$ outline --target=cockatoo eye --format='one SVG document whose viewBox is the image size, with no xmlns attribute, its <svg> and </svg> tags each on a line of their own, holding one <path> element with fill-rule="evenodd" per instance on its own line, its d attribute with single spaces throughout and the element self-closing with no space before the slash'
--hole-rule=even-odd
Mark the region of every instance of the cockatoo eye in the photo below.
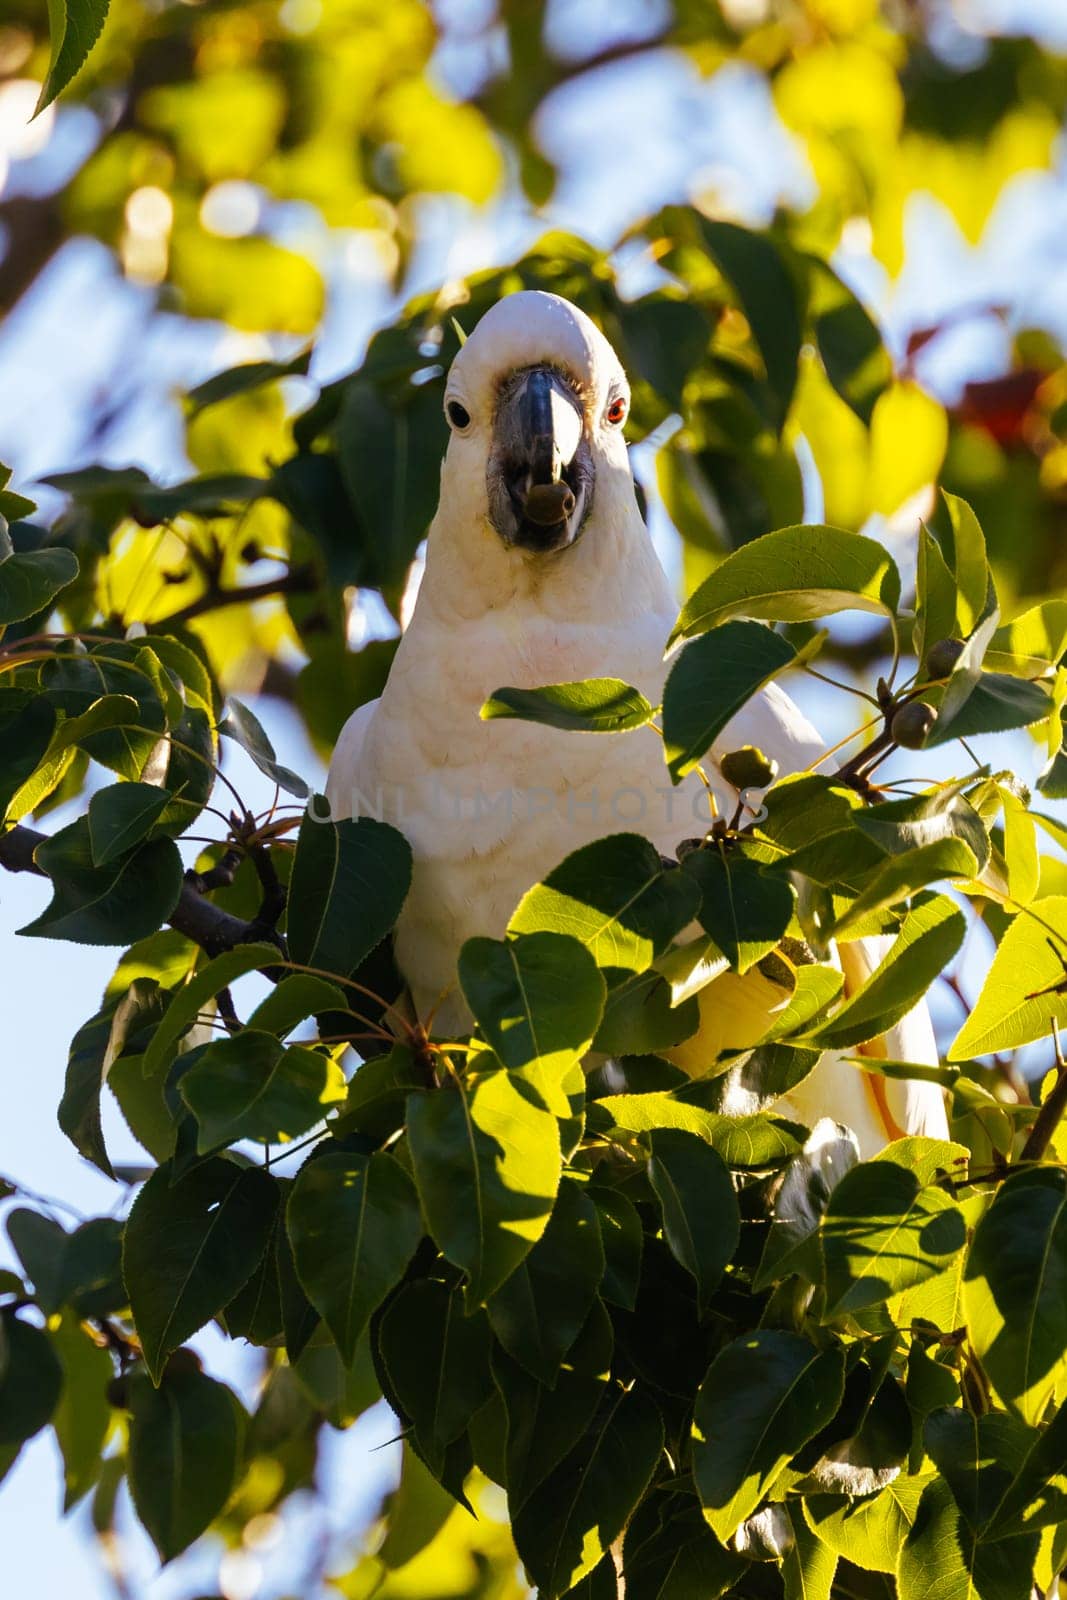
<svg viewBox="0 0 1067 1600">
<path fill-rule="evenodd" d="M 626 399 L 620 396 L 614 399 L 609 405 L 605 414 L 607 422 L 614 426 L 620 426 L 625 420 L 628 408 Z"/>
<path fill-rule="evenodd" d="M 446 414 L 451 426 L 458 431 L 462 431 L 469 427 L 471 420 L 470 414 L 462 404 L 455 400 L 450 400 L 446 406 Z"/>
</svg>

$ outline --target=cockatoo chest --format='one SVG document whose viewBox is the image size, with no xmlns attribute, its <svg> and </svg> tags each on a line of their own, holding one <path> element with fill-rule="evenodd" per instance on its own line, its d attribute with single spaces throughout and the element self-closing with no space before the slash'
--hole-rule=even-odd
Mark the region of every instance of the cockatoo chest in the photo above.
<svg viewBox="0 0 1067 1600">
<path fill-rule="evenodd" d="M 699 784 L 671 788 L 656 731 L 645 727 L 620 737 L 570 732 L 512 719 L 481 720 L 479 710 L 495 689 L 506 685 L 528 687 L 598 676 L 621 677 L 658 704 L 664 675 L 661 647 L 672 617 L 651 612 L 623 627 L 567 624 L 510 611 L 444 630 L 430 625 L 410 629 L 366 738 L 359 769 L 361 790 L 355 810 L 389 820 L 409 837 L 415 861 L 412 889 L 397 931 L 397 955 L 421 1009 L 454 980 L 456 954 L 463 940 L 476 934 L 501 936 L 520 896 L 571 851 L 607 833 L 633 830 L 671 852 L 678 839 L 708 826 L 707 804 Z"/>
</svg>

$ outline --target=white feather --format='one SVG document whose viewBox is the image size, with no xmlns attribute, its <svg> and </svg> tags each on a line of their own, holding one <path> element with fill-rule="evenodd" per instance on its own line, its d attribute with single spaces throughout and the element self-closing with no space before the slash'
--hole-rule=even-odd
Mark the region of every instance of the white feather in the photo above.
<svg viewBox="0 0 1067 1600">
<path fill-rule="evenodd" d="M 471 414 L 471 428 L 451 436 L 442 469 L 439 508 L 429 531 L 425 577 L 381 699 L 356 711 L 340 735 L 326 788 L 335 816 L 374 815 L 400 827 L 412 845 L 415 866 L 411 891 L 397 928 L 396 958 L 410 985 L 416 1012 L 442 1030 L 463 1025 L 467 1015 L 456 982 L 456 958 L 463 941 L 476 934 L 500 937 L 521 895 L 572 850 L 607 833 L 634 830 L 671 855 L 680 840 L 703 832 L 709 821 L 708 797 L 695 775 L 675 790 L 667 778 L 659 736 L 649 728 L 614 737 L 565 732 L 515 720 L 480 721 L 479 707 L 501 685 L 531 687 L 594 676 L 621 677 L 658 702 L 666 671 L 662 653 L 677 607 L 639 512 L 621 433 L 598 425 L 611 382 L 626 381 L 612 348 L 581 310 L 552 295 L 524 291 L 505 298 L 482 319 L 454 361 L 445 391 Z M 496 388 L 510 372 L 543 361 L 566 370 L 585 397 L 595 465 L 594 503 L 579 541 L 555 555 L 533 554 L 506 546 L 489 521 L 486 472 Z M 755 743 L 791 772 L 821 753 L 819 736 L 783 691 L 774 686 L 743 709 L 717 744 L 718 751 Z M 818 1111 L 853 1123 L 863 1145 L 884 1143 L 885 1134 L 856 1068 L 828 1060 L 819 1068 Z M 910 1085 L 902 1117 L 943 1132 L 928 1085 Z M 910 1031 L 906 1046 L 935 1061 L 928 1021 Z M 703 992 L 706 1007 L 726 1000 L 714 984 Z M 722 786 L 723 808 L 733 794 Z"/>
</svg>

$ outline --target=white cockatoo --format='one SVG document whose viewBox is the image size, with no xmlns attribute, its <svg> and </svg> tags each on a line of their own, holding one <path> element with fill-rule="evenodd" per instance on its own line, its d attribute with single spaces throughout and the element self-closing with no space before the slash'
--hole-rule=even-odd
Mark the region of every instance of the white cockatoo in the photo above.
<svg viewBox="0 0 1067 1600">
<path fill-rule="evenodd" d="M 668 780 L 660 737 L 649 727 L 620 736 L 569 732 L 518 720 L 480 720 L 481 705 L 502 685 L 526 687 L 605 676 L 621 678 L 659 703 L 666 669 L 662 653 L 678 607 L 638 509 L 623 431 L 630 396 L 626 376 L 609 342 L 581 310 L 553 294 L 526 290 L 503 298 L 481 320 L 452 363 L 444 396 L 451 435 L 442 467 L 440 503 L 428 534 L 425 575 L 382 696 L 356 711 L 339 736 L 326 789 L 334 818 L 368 814 L 389 821 L 407 836 L 415 858 L 412 886 L 396 930 L 396 957 L 418 1015 L 441 1033 L 469 1021 L 456 980 L 457 952 L 471 935 L 501 937 L 520 898 L 570 852 L 610 832 L 639 831 L 667 855 L 710 824 L 707 794 L 696 775 L 675 789 Z M 808 1123 L 827 1115 L 852 1127 L 866 1156 L 903 1133 L 947 1134 L 943 1097 L 935 1084 L 877 1078 L 829 1054 L 781 1107 Z M 737 798 L 714 767 L 716 754 L 751 743 L 776 760 L 783 774 L 804 768 L 823 753 L 822 740 L 789 697 L 774 684 L 745 706 L 723 733 L 706 765 L 727 816 Z M 768 1024 L 758 1006 L 759 984 L 726 974 L 700 991 L 701 1030 L 676 1056 L 682 1066 L 755 1041 Z M 938 1061 L 929 1017 L 922 1005 L 872 1048 L 896 1060 Z M 882 956 L 879 940 L 840 947 L 847 990 L 857 987 Z M 767 984 L 768 1007 L 783 996 Z"/>
</svg>

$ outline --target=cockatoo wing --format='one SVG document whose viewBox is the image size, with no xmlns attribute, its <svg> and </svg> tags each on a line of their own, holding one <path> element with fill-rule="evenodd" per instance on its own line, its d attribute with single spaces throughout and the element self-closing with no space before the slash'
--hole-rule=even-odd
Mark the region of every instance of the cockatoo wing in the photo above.
<svg viewBox="0 0 1067 1600">
<path fill-rule="evenodd" d="M 353 798 L 360 793 L 360 759 L 369 726 L 380 702 L 377 698 L 360 706 L 347 720 L 338 736 L 327 777 L 326 793 L 334 819 L 348 818 L 354 814 Z"/>
</svg>

